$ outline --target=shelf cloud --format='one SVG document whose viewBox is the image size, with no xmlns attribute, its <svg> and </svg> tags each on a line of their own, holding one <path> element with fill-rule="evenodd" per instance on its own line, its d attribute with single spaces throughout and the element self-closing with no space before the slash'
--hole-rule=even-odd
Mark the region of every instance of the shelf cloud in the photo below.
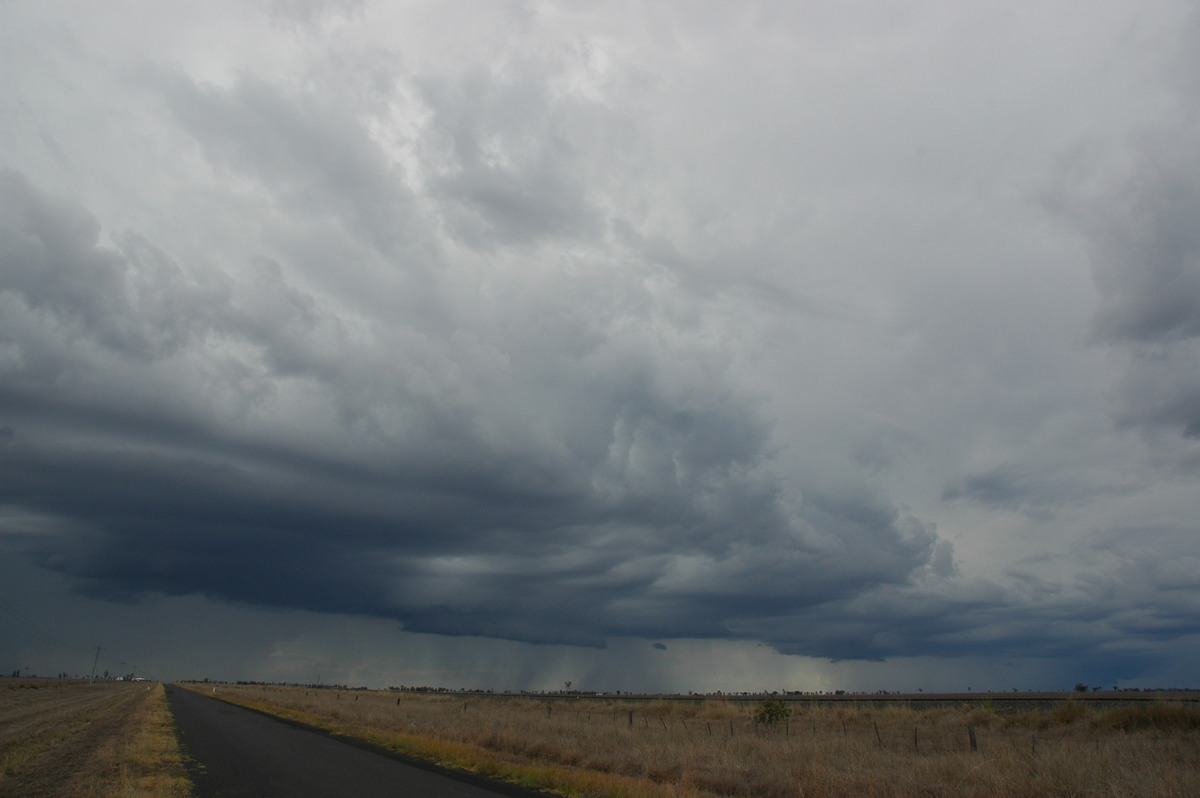
<svg viewBox="0 0 1200 798">
<path fill-rule="evenodd" d="M 85 612 L 214 611 L 249 630 L 257 613 L 304 613 L 316 631 L 301 665 L 247 652 L 234 676 L 284 678 L 347 649 L 331 631 L 340 617 L 448 652 L 452 640 L 516 660 L 552 650 L 575 666 L 639 639 L 650 685 L 670 687 L 697 649 L 768 651 L 820 681 L 852 662 L 1018 663 L 1014 680 L 1099 678 L 1107 682 L 1182 678 L 1200 640 L 1196 479 L 1200 471 L 1200 169 L 1196 96 L 1178 75 L 1194 73 L 1198 19 L 1187 3 L 1101 4 L 1090 18 L 996 3 L 920 7 L 632 5 L 278 2 L 170 10 L 134 1 L 102 6 L 64 2 L 4 4 L 0 147 L 0 548 L 29 583 L 42 573 Z M 4 603 L 36 628 L 64 637 L 50 604 L 11 594 Z M 461 678 L 558 684 L 561 672 L 527 664 Z M 0 655 L 51 661 L 54 647 L 6 634 Z M 718 656 L 713 679 L 743 675 Z M 195 661 L 181 650 L 162 669 Z"/>
</svg>

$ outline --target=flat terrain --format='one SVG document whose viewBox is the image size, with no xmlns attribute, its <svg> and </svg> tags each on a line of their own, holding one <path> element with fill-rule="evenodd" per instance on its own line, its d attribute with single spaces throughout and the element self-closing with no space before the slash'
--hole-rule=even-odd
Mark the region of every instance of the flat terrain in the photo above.
<svg viewBox="0 0 1200 798">
<path fill-rule="evenodd" d="M 1200 779 L 1200 711 L 1189 694 L 1179 697 L 1131 695 L 1127 701 L 1047 694 L 1004 700 L 1004 694 L 931 697 L 928 701 L 869 696 L 788 701 L 789 716 L 773 724 L 756 723 L 753 716 L 764 700 L 746 697 L 640 700 L 577 696 L 502 696 L 221 685 L 218 696 L 392 748 L 573 794 L 630 798 L 708 796 L 892 796 L 902 798 L 941 796 L 1056 796 L 1060 795 L 1195 796 Z"/>
<path fill-rule="evenodd" d="M 0 679 L 0 798 L 107 798 L 114 796 L 177 798 L 190 794 L 179 764 L 161 685 L 156 683 L 100 681 L 90 685 L 85 681 L 60 679 Z"/>
<path fill-rule="evenodd" d="M 372 747 L 349 741 L 172 685 L 166 692 L 199 798 L 218 796 L 225 798 L 329 798 L 333 796 L 420 796 L 424 798 L 491 798 L 534 795 L 531 791 L 502 787 L 495 789 L 482 785 L 483 780 L 465 773 L 454 777 L 430 766 L 416 766 Z"/>
</svg>

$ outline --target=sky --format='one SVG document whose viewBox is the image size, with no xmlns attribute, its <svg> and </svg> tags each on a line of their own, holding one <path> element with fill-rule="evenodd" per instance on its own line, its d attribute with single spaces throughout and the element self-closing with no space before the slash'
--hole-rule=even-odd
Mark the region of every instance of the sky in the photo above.
<svg viewBox="0 0 1200 798">
<path fill-rule="evenodd" d="M 622 2 L 0 0 L 0 673 L 87 674 L 91 668 L 153 676 L 384 685 L 644 691 L 1069 689 L 1074 686 L 1195 686 L 1200 630 L 1200 6 L 1186 1 Z"/>
</svg>

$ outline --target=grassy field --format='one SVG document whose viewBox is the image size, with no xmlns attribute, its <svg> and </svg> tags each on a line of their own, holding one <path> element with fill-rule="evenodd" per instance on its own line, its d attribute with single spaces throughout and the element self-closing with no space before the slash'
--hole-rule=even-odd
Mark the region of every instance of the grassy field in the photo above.
<svg viewBox="0 0 1200 798">
<path fill-rule="evenodd" d="M 0 797 L 7 798 L 135 798 L 184 798 L 192 793 L 184 774 L 162 685 L 157 683 L 104 681 L 89 685 L 86 681 L 50 679 L 0 679 Z"/>
<path fill-rule="evenodd" d="M 791 717 L 770 725 L 754 722 L 755 702 L 722 699 L 639 702 L 603 698 L 551 699 L 222 685 L 203 689 L 221 697 L 448 764 L 571 795 L 634 798 L 680 796 L 1193 796 L 1200 781 L 1200 708 L 1169 700 L 1134 704 L 1055 699 L 991 704 L 977 696 L 969 703 L 843 701 L 835 703 L 789 703 Z"/>
</svg>

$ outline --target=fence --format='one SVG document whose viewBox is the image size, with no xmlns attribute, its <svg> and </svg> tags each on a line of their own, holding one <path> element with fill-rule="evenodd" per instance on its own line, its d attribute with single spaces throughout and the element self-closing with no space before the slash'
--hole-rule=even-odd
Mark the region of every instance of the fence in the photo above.
<svg viewBox="0 0 1200 798">
<path fill-rule="evenodd" d="M 341 733 L 392 739 L 399 750 L 420 750 L 441 762 L 461 743 L 472 761 L 494 755 L 496 763 L 522 763 L 531 767 L 645 780 L 728 796 L 885 794 L 894 796 L 1096 794 L 1154 797 L 1193 795 L 1200 780 L 1200 713 L 1193 704 L 1164 703 L 1133 714 L 1090 710 L 1068 701 L 1041 710 L 1030 703 L 1018 711 L 963 703 L 943 706 L 840 702 L 837 706 L 790 705 L 791 715 L 772 723 L 755 723 L 753 717 L 764 705 L 746 701 L 633 701 L 469 695 L 432 695 L 261 688 L 245 692 L 303 718 L 320 718 Z"/>
<path fill-rule="evenodd" d="M 1089 753 L 1101 756 L 1123 747 L 1147 746 L 1188 755 L 1200 753 L 1200 738 L 1194 733 L 1159 732 L 1139 734 L 1106 728 L 1088 728 L 1065 724 L 1039 730 L 1006 725 L 1003 721 L 979 723 L 935 717 L 925 722 L 917 712 L 918 721 L 890 722 L 871 719 L 871 710 L 855 710 L 830 718 L 827 713 L 799 714 L 770 723 L 748 718 L 726 718 L 682 717 L 663 712 L 641 712 L 631 709 L 602 710 L 572 707 L 546 702 L 537 710 L 558 732 L 578 734 L 582 727 L 606 726 L 632 734 L 668 740 L 701 742 L 703 738 L 752 738 L 766 742 L 841 741 L 856 748 L 873 747 L 896 753 L 926 754 L 1013 750 L 1021 749 L 1033 755 L 1068 752 Z M 462 702 L 461 713 L 475 712 L 486 718 L 488 714 L 487 702 Z"/>
</svg>

